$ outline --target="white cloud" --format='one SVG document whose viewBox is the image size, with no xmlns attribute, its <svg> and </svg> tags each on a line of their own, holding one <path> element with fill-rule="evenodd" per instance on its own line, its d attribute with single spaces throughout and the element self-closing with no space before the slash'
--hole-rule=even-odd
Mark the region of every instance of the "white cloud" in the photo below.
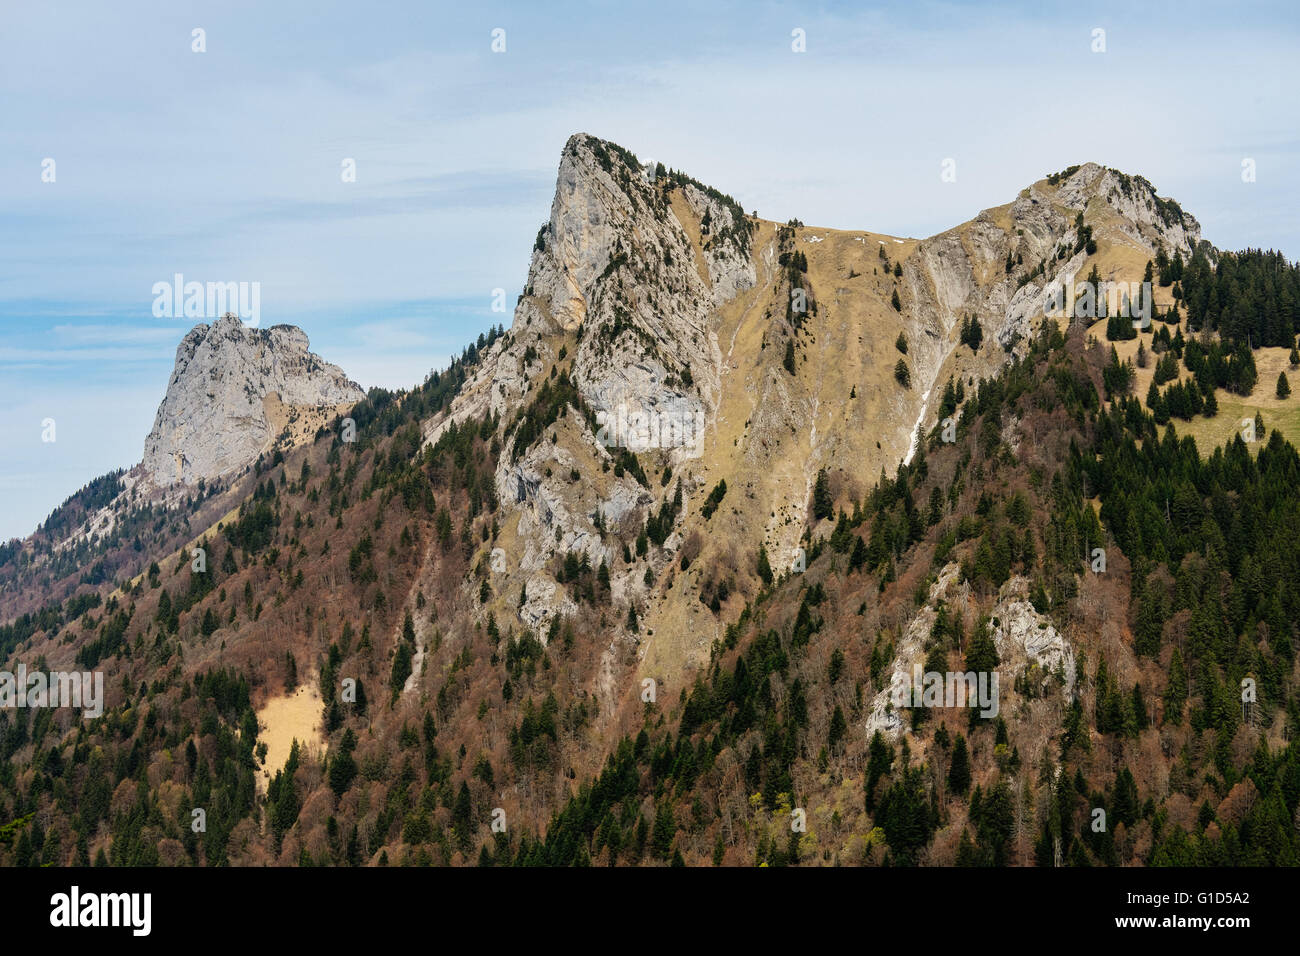
<svg viewBox="0 0 1300 956">
<path fill-rule="evenodd" d="M 137 344 L 152 345 L 169 342 L 174 345 L 187 329 L 183 330 L 178 327 L 152 327 L 140 325 L 118 325 L 88 324 L 84 325 L 56 325 L 51 330 L 61 345 L 70 347 Z"/>
</svg>

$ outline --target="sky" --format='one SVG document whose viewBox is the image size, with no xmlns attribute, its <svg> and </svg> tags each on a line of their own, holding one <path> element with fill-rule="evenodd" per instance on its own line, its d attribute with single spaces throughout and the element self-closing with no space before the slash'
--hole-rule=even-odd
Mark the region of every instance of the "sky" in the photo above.
<svg viewBox="0 0 1300 956">
<path fill-rule="evenodd" d="M 1121 3 L 628 3 L 229 2 L 163 4 L 0 0 L 0 503 L 0 540 L 29 534 L 58 503 L 99 474 L 138 462 L 180 340 L 198 319 L 154 315 L 155 282 L 258 282 L 261 327 L 290 322 L 306 330 L 314 350 L 366 387 L 412 387 L 488 327 L 511 319 L 491 309 L 496 289 L 512 304 L 523 286 L 534 236 L 548 216 L 561 147 L 574 131 L 598 135 L 722 189 L 765 218 L 924 237 L 971 218 L 1050 172 L 1091 160 L 1145 177 L 1199 219 L 1205 237 L 1221 248 L 1270 247 L 1300 259 L 1299 11 L 1295 4 Z M 947 159 L 956 181 L 940 178 Z"/>
</svg>

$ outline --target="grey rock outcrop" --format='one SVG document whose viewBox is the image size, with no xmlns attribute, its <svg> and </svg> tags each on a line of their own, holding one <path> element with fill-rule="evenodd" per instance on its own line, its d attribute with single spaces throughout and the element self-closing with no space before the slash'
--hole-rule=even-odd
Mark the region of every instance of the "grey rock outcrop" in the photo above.
<svg viewBox="0 0 1300 956">
<path fill-rule="evenodd" d="M 1051 686 L 1054 678 L 1067 700 L 1071 699 L 1075 690 L 1076 662 L 1072 645 L 1056 628 L 1049 617 L 1038 613 L 1028 599 L 1029 583 L 1023 576 L 1015 575 L 1002 586 L 990 620 L 990 626 L 1002 668 L 1010 675 L 1021 675 L 1041 693 Z"/>
<path fill-rule="evenodd" d="M 1001 586 L 988 624 L 998 655 L 998 696 L 1020 698 L 1017 679 L 1037 697 L 1059 692 L 1059 700 L 1067 704 L 1075 694 L 1076 660 L 1071 642 L 1057 630 L 1048 617 L 1037 612 L 1027 598 L 1029 581 L 1017 574 Z M 874 696 L 864 729 L 869 736 L 878 731 L 892 738 L 907 730 L 906 715 L 898 706 L 899 700 L 908 701 L 907 689 L 915 683 L 914 669 L 926 660 L 926 645 L 941 605 L 948 605 L 950 612 L 961 614 L 970 597 L 970 585 L 962 578 L 959 565 L 951 562 L 940 571 L 925 603 L 910 622 L 896 648 L 896 656 L 885 686 Z"/>
<path fill-rule="evenodd" d="M 593 137 L 579 133 L 568 140 L 562 152 L 550 219 L 538 234 L 525 287 L 508 334 L 489 348 L 447 413 L 426 423 L 425 440 L 434 443 L 450 424 L 493 414 L 507 418 L 528 402 L 528 393 L 561 358 L 549 340 L 560 334 L 580 332 L 569 372 L 580 396 L 597 417 L 599 459 L 606 460 L 620 448 L 668 450 L 677 460 L 698 456 L 704 430 L 713 424 L 721 395 L 721 351 L 709 320 L 719 306 L 756 282 L 749 250 L 749 224 L 738 205 L 682 176 L 673 180 L 675 201 L 666 200 L 659 169 L 640 165 L 630 153 Z M 504 453 L 496 473 L 497 494 L 507 510 L 520 513 L 519 567 L 528 574 L 529 607 L 520 618 L 531 625 L 546 620 L 545 601 L 555 590 L 543 585 L 541 569 L 553 555 L 583 551 L 595 566 L 611 555 L 591 517 L 596 513 L 612 524 L 651 500 L 630 478 L 614 482 L 607 500 L 579 502 L 565 477 L 571 464 L 566 453 L 543 442 L 515 459 Z"/>
<path fill-rule="evenodd" d="M 978 317 L 992 348 L 982 351 L 967 371 L 978 377 L 993 376 L 1009 356 L 1023 355 L 1065 283 L 1082 281 L 1086 253 L 1075 248 L 1079 237 L 1074 218 L 1081 212 L 1108 243 L 1130 247 L 1142 259 L 1152 258 L 1162 246 L 1170 256 L 1178 250 L 1186 260 L 1201 241 L 1200 224 L 1173 201 L 1159 197 L 1148 180 L 1088 162 L 1065 172 L 1058 181 L 1044 180 L 1029 186 L 1008 206 L 985 210 L 969 222 L 919 242 L 915 253 L 903 263 L 908 338 L 915 346 L 911 356 L 913 381 L 925 397 L 933 394 L 958 344 L 958 329 L 963 315 Z M 922 406 L 917 432 L 935 425 L 935 401 Z M 1045 265 L 1042 276 L 1026 278 L 1024 272 L 1040 261 Z M 1014 272 L 1003 268 L 1009 255 L 1017 261 Z M 1066 257 L 1056 257 L 1064 243 Z"/>
<path fill-rule="evenodd" d="M 582 133 L 570 138 L 562 153 L 550 219 L 539 233 L 530 264 L 527 285 L 515 312 L 509 336 L 491 349 L 446 416 L 431 422 L 425 437 L 434 442 L 450 422 L 516 409 L 532 377 L 558 359 L 541 339 L 551 332 L 583 330 L 573 367 L 573 378 L 590 407 L 625 421 L 648 421 L 669 448 L 692 445 L 697 421 L 710 421 L 719 401 L 721 355 L 708 319 L 717 307 L 756 282 L 748 247 L 748 225 L 739 207 L 685 179 L 678 191 L 691 212 L 706 224 L 699 258 L 688 232 L 651 178 L 655 173 L 615 146 Z"/>
<path fill-rule="evenodd" d="M 209 480 L 237 472 L 274 444 L 283 431 L 304 413 L 332 413 L 363 399 L 364 391 L 338 368 L 311 352 L 307 335 L 295 326 L 279 325 L 265 330 L 247 327 L 236 317 L 228 315 L 210 326 L 202 323 L 189 332 L 178 346 L 172 375 L 144 448 L 143 466 L 149 479 L 158 486 Z"/>
</svg>

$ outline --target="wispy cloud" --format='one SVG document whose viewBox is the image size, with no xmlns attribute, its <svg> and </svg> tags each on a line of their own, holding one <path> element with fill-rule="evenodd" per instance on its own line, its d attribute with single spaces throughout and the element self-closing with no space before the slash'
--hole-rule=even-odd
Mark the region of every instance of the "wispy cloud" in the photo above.
<svg viewBox="0 0 1300 956">
<path fill-rule="evenodd" d="M 404 179 L 372 187 L 362 187 L 336 200 L 285 200 L 251 201 L 239 204 L 236 214 L 223 221 L 223 229 L 272 223 L 298 224 L 405 216 L 421 216 L 429 213 L 481 211 L 486 212 L 522 205 L 526 196 L 535 204 L 554 187 L 554 174 L 506 170 L 497 172 L 460 172 L 436 176 Z"/>
<path fill-rule="evenodd" d="M 103 346 L 113 344 L 135 344 L 156 345 L 160 343 L 173 342 L 180 336 L 176 328 L 121 325 L 90 324 L 78 325 L 55 325 L 50 331 L 61 346 L 72 348 L 88 346 Z"/>
<path fill-rule="evenodd" d="M 10 3 L 0 9 L 0 85 L 6 145 L 0 157 L 0 404 L 9 409 L 34 393 L 47 405 L 96 381 L 96 404 L 149 378 L 156 407 L 176 343 L 192 323 L 156 324 L 150 315 L 151 285 L 180 271 L 192 280 L 261 281 L 263 322 L 304 326 L 316 351 L 365 385 L 411 386 L 503 315 L 489 311 L 493 288 L 505 288 L 511 305 L 523 282 L 537 226 L 548 217 L 561 145 L 576 130 L 603 136 L 713 184 L 768 217 L 918 236 L 937 231 L 1003 202 L 1047 172 L 1091 158 L 1144 176 L 1198 217 L 1207 238 L 1221 246 L 1263 245 L 1300 256 L 1300 152 L 1297 148 L 1300 20 L 1292 3 L 1189 4 L 1152 14 L 1117 1 L 1054 9 L 1024 0 L 971 4 L 887 0 L 869 7 L 835 0 L 812 5 L 678 2 L 620 5 L 580 2 L 476 8 L 387 0 L 376 10 L 334 0 L 233 1 L 202 10 L 209 51 L 189 51 L 196 12 L 182 5 L 144 12 L 72 0 L 55 5 Z M 96 453 L 95 467 L 138 453 L 149 415 L 104 420 L 90 401 L 69 404 L 62 415 L 115 442 L 120 456 Z M 1249 63 L 1198 84 L 1198 64 Z M 1258 182 L 1242 185 L 1238 157 L 1260 158 Z M 1090 53 L 1091 30 L 1108 29 L 1108 53 Z M 492 54 L 489 30 L 507 29 L 507 53 Z M 940 162 L 956 159 L 957 182 L 940 184 Z M 790 33 L 806 30 L 807 53 L 792 53 Z M 41 161 L 56 159 L 57 181 L 41 182 Z M 357 161 L 355 183 L 340 176 L 346 158 Z"/>
<path fill-rule="evenodd" d="M 118 347 L 86 348 L 29 349 L 0 346 L 0 365 L 58 366 L 91 363 L 101 364 L 157 362 L 160 357 L 160 352 L 156 349 Z"/>
</svg>

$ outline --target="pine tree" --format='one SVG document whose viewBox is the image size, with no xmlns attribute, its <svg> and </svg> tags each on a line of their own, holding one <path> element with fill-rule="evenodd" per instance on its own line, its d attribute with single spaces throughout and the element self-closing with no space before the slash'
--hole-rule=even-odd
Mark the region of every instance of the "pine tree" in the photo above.
<svg viewBox="0 0 1300 956">
<path fill-rule="evenodd" d="M 938 485 L 935 485 L 932 489 L 929 499 L 927 519 L 927 524 L 931 526 L 935 525 L 942 519 L 944 511 L 943 500 L 943 496 Z"/>
<path fill-rule="evenodd" d="M 1154 657 L 1159 651 L 1164 615 L 1160 606 L 1149 593 L 1138 600 L 1134 633 L 1134 649 L 1137 654 Z"/>
<path fill-rule="evenodd" d="M 964 795 L 968 791 L 971 780 L 968 749 L 965 737 L 959 733 L 955 739 L 948 776 L 948 787 L 951 792 Z"/>
<path fill-rule="evenodd" d="M 855 542 L 850 557 L 850 571 L 856 571 L 862 567 L 866 563 L 867 557 L 867 548 L 862 537 L 855 534 L 854 539 Z"/>
<path fill-rule="evenodd" d="M 466 781 L 462 780 L 457 795 L 453 809 L 452 818 L 452 825 L 462 851 L 467 851 L 471 845 L 472 835 L 472 805 L 471 796 Z"/>
<path fill-rule="evenodd" d="M 818 519 L 828 519 L 833 517 L 834 513 L 833 501 L 829 487 L 828 475 L 825 468 L 821 468 L 818 473 L 815 482 L 813 497 L 813 509 L 814 517 Z"/>
<path fill-rule="evenodd" d="M 352 756 L 353 751 L 356 745 L 356 738 L 350 728 L 344 731 L 338 754 L 330 761 L 329 772 L 329 783 L 336 796 L 342 796 L 346 791 L 357 774 L 357 766 Z"/>
<path fill-rule="evenodd" d="M 1139 732 L 1149 726 L 1149 721 L 1145 699 L 1140 682 L 1136 682 L 1132 690 L 1131 709 L 1136 728 Z"/>
<path fill-rule="evenodd" d="M 845 658 L 842 650 L 837 647 L 832 653 L 828 666 L 828 682 L 833 685 L 839 680 L 843 672 Z"/>
<path fill-rule="evenodd" d="M 1166 720 L 1180 721 L 1183 704 L 1186 700 L 1187 690 L 1187 676 L 1179 648 L 1175 647 L 1171 658 L 1169 674 L 1164 697 Z"/>
<path fill-rule="evenodd" d="M 894 370 L 894 376 L 897 382 L 904 388 L 910 388 L 911 381 L 910 376 L 910 371 L 905 360 L 900 358 L 897 363 Z"/>
<path fill-rule="evenodd" d="M 893 748 L 884 739 L 879 730 L 874 733 L 869 746 L 869 759 L 864 783 L 865 807 L 868 812 L 874 812 L 876 808 L 875 790 L 880 779 L 888 773 L 894 760 Z M 757 748 L 752 752 L 757 754 Z"/>
<path fill-rule="evenodd" d="M 657 807 L 651 845 L 655 854 L 662 859 L 668 859 L 677 827 L 673 814 L 671 803 L 666 800 Z"/>
<path fill-rule="evenodd" d="M 1276 395 L 1278 399 L 1285 399 L 1289 397 L 1291 393 L 1291 389 L 1285 373 L 1279 373 L 1276 389 Z"/>
<path fill-rule="evenodd" d="M 847 723 L 841 707 L 837 704 L 833 713 L 828 734 L 828 748 L 834 753 L 847 731 Z"/>
<path fill-rule="evenodd" d="M 983 333 L 982 328 L 977 317 L 963 316 L 959 336 L 961 344 L 966 345 L 974 352 L 978 352 L 982 343 Z"/>
<path fill-rule="evenodd" d="M 1135 780 L 1126 765 L 1117 775 L 1113 805 L 1113 822 L 1117 824 L 1122 823 L 1127 827 L 1132 827 L 1139 818 L 1139 799 Z"/>
<path fill-rule="evenodd" d="M 976 633 L 969 643 L 965 659 L 966 669 L 973 672 L 991 674 L 997 667 L 1000 661 L 994 641 L 989 633 L 987 625 L 977 628 Z"/>
<path fill-rule="evenodd" d="M 403 688 L 406 681 L 412 674 L 412 647 L 403 641 L 399 643 L 395 652 L 390 679 L 390 688 L 392 692 L 392 700 L 396 701 L 399 694 Z"/>
<path fill-rule="evenodd" d="M 773 579 L 773 574 L 768 556 L 766 550 L 765 545 L 760 544 L 760 549 L 755 570 L 765 586 L 771 586 Z"/>
<path fill-rule="evenodd" d="M 978 840 L 982 846 L 991 850 L 991 863 L 995 866 L 1005 866 L 1007 846 L 1014 828 L 1014 812 L 1009 786 L 1004 778 L 991 788 L 981 802 L 977 813 L 972 807 L 971 817 L 976 823 Z"/>
</svg>

